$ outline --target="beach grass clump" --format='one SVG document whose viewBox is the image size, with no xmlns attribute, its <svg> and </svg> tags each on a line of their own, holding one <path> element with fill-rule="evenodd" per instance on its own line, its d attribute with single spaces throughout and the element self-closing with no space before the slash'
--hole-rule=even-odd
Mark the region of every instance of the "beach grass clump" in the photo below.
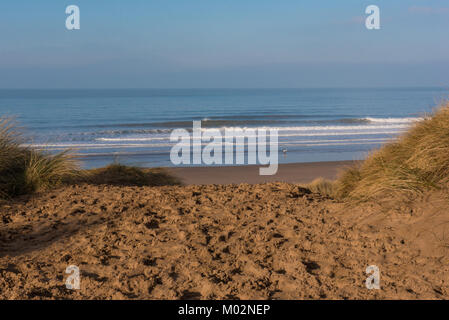
<svg viewBox="0 0 449 320">
<path fill-rule="evenodd" d="M 118 163 L 114 163 L 102 168 L 94 169 L 85 171 L 82 178 L 83 182 L 96 185 L 107 185 L 130 186 L 153 186 L 176 185 L 180 184 L 179 180 L 168 173 L 165 169 L 159 168 L 154 168 L 150 169 L 124 165 Z"/>
<path fill-rule="evenodd" d="M 177 185 L 181 182 L 163 169 L 147 169 L 115 163 L 103 168 L 82 171 L 68 149 L 56 154 L 51 154 L 45 151 L 38 150 L 25 146 L 21 133 L 14 121 L 8 118 L 0 118 L 0 199 L 8 199 L 16 196 L 49 190 L 60 185 L 85 183 L 97 185 L 101 184 L 127 186 L 152 186 Z"/>
<path fill-rule="evenodd" d="M 412 199 L 426 191 L 449 187 L 449 102 L 445 102 L 438 110 L 418 121 L 405 133 L 390 143 L 371 153 L 365 161 L 345 170 L 336 182 L 336 194 L 339 198 L 346 199 L 366 200 L 400 196 Z"/>
<path fill-rule="evenodd" d="M 77 173 L 77 166 L 75 162 L 68 152 L 64 152 L 54 155 L 49 154 L 45 152 L 36 150 L 23 146 L 23 140 L 21 134 L 16 125 L 11 119 L 5 118 L 0 118 L 0 198 L 5 199 L 20 195 L 46 190 L 56 186 Z"/>
<path fill-rule="evenodd" d="M 25 163 L 25 191 L 28 193 L 43 190 L 48 190 L 64 183 L 79 175 L 79 172 L 77 164 L 68 151 L 64 151 L 55 155 L 45 154 L 47 153 L 34 151 L 30 151 Z"/>
<path fill-rule="evenodd" d="M 322 178 L 317 178 L 303 187 L 308 188 L 311 192 L 320 194 L 327 197 L 334 198 L 335 196 L 335 182 Z"/>
</svg>

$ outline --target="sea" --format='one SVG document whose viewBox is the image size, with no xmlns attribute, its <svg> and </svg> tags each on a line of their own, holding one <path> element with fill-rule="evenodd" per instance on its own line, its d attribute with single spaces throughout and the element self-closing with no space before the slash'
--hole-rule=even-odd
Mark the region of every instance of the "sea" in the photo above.
<svg viewBox="0 0 449 320">
<path fill-rule="evenodd" d="M 352 160 L 361 160 L 373 150 L 390 141 L 406 130 L 417 121 L 431 112 L 443 101 L 448 98 L 449 88 L 338 88 L 331 89 L 318 88 L 314 89 L 114 89 L 0 90 L 0 117 L 13 117 L 23 134 L 23 144 L 52 153 L 60 152 L 68 149 L 77 157 L 84 168 L 102 167 L 113 162 L 146 167 L 158 167 L 173 166 L 170 157 L 170 150 L 176 142 L 169 141 L 172 130 L 182 128 L 190 132 L 193 120 L 201 120 L 202 129 L 215 128 L 221 130 L 232 127 L 278 129 L 279 143 L 278 151 L 280 163 Z"/>
</svg>

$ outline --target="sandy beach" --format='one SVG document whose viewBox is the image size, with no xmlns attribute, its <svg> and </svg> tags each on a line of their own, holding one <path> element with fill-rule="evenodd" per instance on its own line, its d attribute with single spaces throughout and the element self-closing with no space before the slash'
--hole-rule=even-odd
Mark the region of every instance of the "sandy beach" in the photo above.
<svg viewBox="0 0 449 320">
<path fill-rule="evenodd" d="M 235 184 L 216 184 L 244 179 L 253 168 L 173 169 L 186 180 L 187 186 L 144 187 L 98 186 L 85 184 L 65 187 L 47 193 L 21 197 L 1 204 L 0 215 L 0 298 L 5 299 L 445 299 L 449 298 L 449 274 L 445 216 L 449 206 L 443 195 L 434 194 L 423 198 L 412 206 L 381 207 L 374 203 L 351 207 L 291 183 Z M 280 178 L 292 181 L 312 180 L 319 173 L 330 178 L 343 163 L 316 163 L 280 166 Z M 367 290 L 365 269 L 371 265 L 379 266 L 381 274 L 381 290 Z M 70 265 L 79 266 L 81 274 L 81 290 L 66 289 L 66 268 Z M 217 183 L 208 185 L 191 185 L 194 183 Z"/>
<path fill-rule="evenodd" d="M 329 161 L 325 162 L 294 163 L 286 164 L 280 164 L 276 175 L 266 176 L 259 175 L 259 170 L 260 166 L 255 165 L 239 166 L 215 167 L 188 167 L 168 168 L 168 171 L 181 180 L 183 184 L 187 185 L 194 184 L 200 185 L 213 184 L 231 184 L 246 183 L 253 184 L 257 183 L 274 182 L 303 183 L 307 183 L 320 177 L 326 179 L 334 180 L 337 176 L 339 171 L 355 163 L 354 161 Z"/>
</svg>

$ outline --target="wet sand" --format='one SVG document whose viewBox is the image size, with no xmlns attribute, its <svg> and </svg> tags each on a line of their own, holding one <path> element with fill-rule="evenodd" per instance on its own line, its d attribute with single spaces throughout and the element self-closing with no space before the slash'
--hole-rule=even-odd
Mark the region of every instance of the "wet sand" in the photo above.
<svg viewBox="0 0 449 320">
<path fill-rule="evenodd" d="M 198 185 L 215 184 L 248 183 L 253 184 L 258 183 L 273 182 L 306 183 L 320 177 L 331 180 L 335 179 L 339 171 L 343 168 L 351 165 L 355 161 L 331 161 L 329 162 L 294 163 L 288 164 L 280 164 L 276 174 L 271 176 L 263 176 L 259 175 L 259 165 L 239 166 L 205 167 L 186 167 L 170 168 L 167 170 L 180 179 L 185 185 L 200 184 Z"/>
</svg>

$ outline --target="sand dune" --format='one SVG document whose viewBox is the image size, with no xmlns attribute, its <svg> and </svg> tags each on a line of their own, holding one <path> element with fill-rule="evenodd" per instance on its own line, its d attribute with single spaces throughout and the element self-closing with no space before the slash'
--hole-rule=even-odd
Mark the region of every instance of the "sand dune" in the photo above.
<svg viewBox="0 0 449 320">
<path fill-rule="evenodd" d="M 448 202 L 435 194 L 410 207 L 387 209 L 372 204 L 351 208 L 308 191 L 296 185 L 283 183 L 157 187 L 73 186 L 3 204 L 0 213 L 0 299 L 32 298 L 37 299 L 309 299 L 445 299 L 449 298 Z M 81 290 L 65 289 L 65 270 L 68 265 L 78 265 L 81 271 Z M 365 268 L 370 265 L 377 265 L 381 271 L 380 290 L 368 290 L 365 286 Z"/>
</svg>

